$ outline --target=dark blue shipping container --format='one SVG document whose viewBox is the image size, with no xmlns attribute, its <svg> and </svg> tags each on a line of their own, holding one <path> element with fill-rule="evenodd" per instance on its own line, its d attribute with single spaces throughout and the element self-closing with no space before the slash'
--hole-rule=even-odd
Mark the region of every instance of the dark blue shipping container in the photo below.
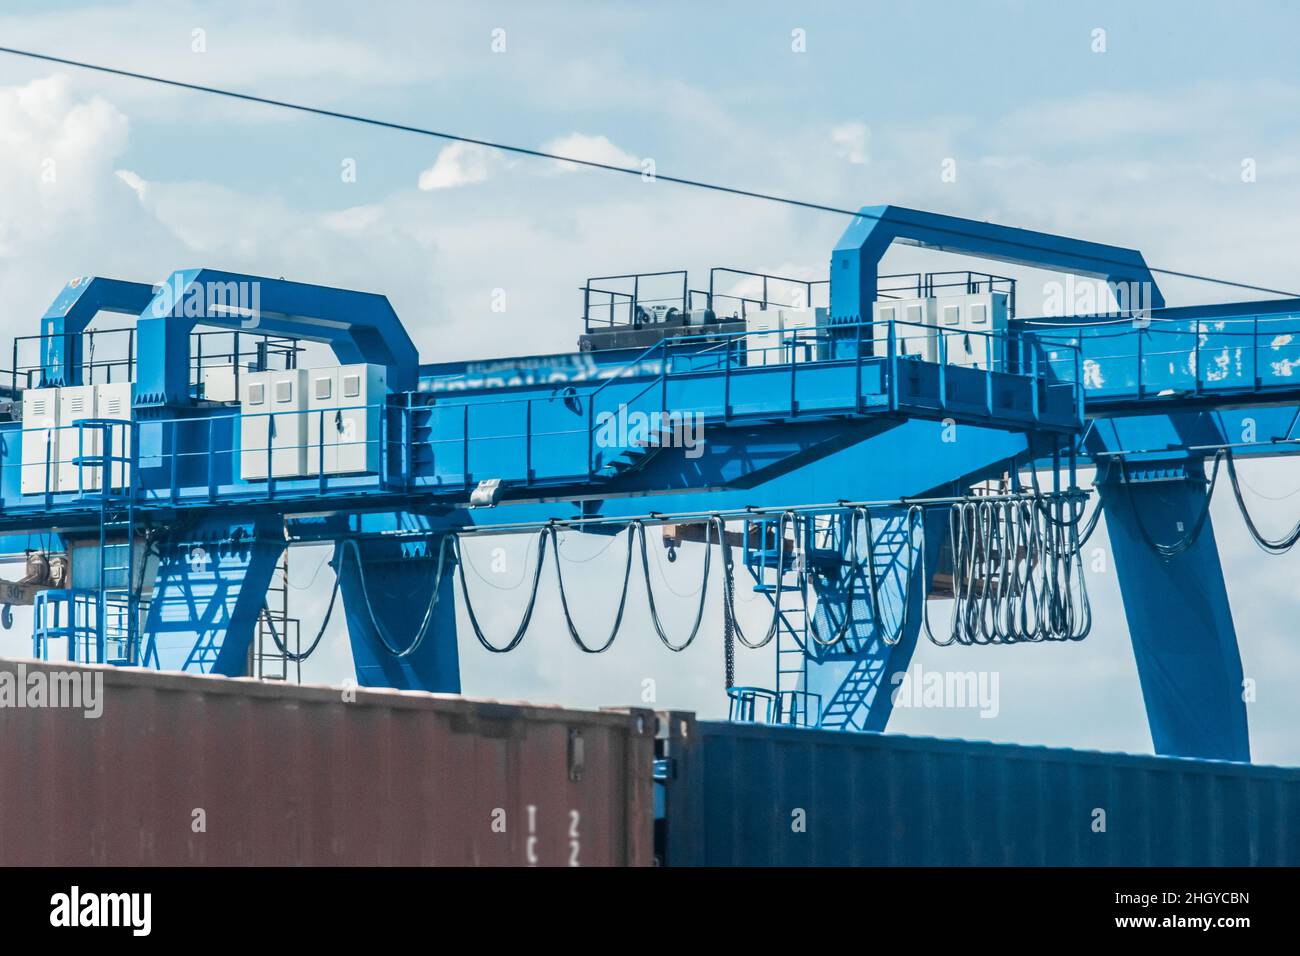
<svg viewBox="0 0 1300 956">
<path fill-rule="evenodd" d="M 663 809 L 656 833 L 661 862 L 670 865 L 1131 865 L 1300 865 L 1300 769 L 865 733 L 830 732 L 760 725 L 694 721 L 692 714 L 661 714 L 658 774 L 663 789 L 655 805 Z"/>
</svg>

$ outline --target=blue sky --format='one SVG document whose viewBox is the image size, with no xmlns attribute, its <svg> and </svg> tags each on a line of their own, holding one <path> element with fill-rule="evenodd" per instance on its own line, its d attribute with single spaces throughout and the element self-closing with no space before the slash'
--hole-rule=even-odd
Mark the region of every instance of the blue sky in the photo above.
<svg viewBox="0 0 1300 956">
<path fill-rule="evenodd" d="M 1300 15 L 1288 2 L 1006 3 L 773 4 L 401 3 L 2 3 L 0 43 L 597 159 L 654 159 L 659 171 L 845 206 L 890 202 L 1142 248 L 1151 263 L 1288 289 L 1300 286 L 1294 263 L 1300 228 L 1300 71 L 1292 49 Z M 0 332 L 25 335 L 68 276 L 95 273 L 149 281 L 197 264 L 387 293 L 429 361 L 570 350 L 578 332 L 579 285 L 589 274 L 728 265 L 820 279 L 843 222 L 828 216 L 464 149 L 426 140 L 0 57 Z M 968 711 L 911 711 L 890 724 L 899 731 L 1144 751 L 1151 748 L 1113 573 L 1091 581 L 1099 625 L 1079 647 L 920 650 L 924 668 L 999 669 L 1003 704 L 996 721 Z M 722 654 L 715 644 L 668 656 L 646 625 L 631 628 L 611 655 L 589 660 L 569 646 L 555 607 L 544 602 L 523 650 L 502 661 L 461 640 L 468 693 L 592 705 L 637 702 L 644 678 L 656 680 L 658 704 L 718 713 Z M 1247 671 L 1261 685 L 1250 715 L 1256 759 L 1299 762 L 1296 639 L 1292 557 L 1268 558 L 1253 549 L 1226 500 L 1213 510 Z M 1287 462 L 1242 467 L 1279 527 L 1293 520 L 1300 468 Z M 1163 282 L 1172 305 L 1243 298 L 1226 288 Z M 346 645 L 334 634 L 309 676 L 334 682 L 347 674 Z M 322 554 L 295 554 L 295 584 L 306 587 Z M 768 683 L 770 659 L 742 659 L 742 676 Z M 311 631 L 325 571 L 299 605 Z M 1034 312 L 1035 276 L 1023 274 L 1022 312 Z M 886 266 L 929 265 L 938 259 L 900 252 Z M 609 592 L 597 560 L 587 581 L 595 594 Z M 21 653 L 25 640 L 0 635 L 0 652 Z M 575 558 L 595 552 L 604 542 L 572 541 Z M 507 291 L 506 313 L 491 311 L 493 290 Z M 956 182 L 941 181 L 940 165 L 955 160 Z M 1255 161 L 1256 181 L 1241 181 L 1245 159 Z M 504 595 L 498 629 L 516 612 Z M 496 29 L 505 30 L 505 52 L 491 50 Z M 791 49 L 794 30 L 807 38 L 804 53 Z M 41 179 L 53 159 L 56 181 Z"/>
</svg>

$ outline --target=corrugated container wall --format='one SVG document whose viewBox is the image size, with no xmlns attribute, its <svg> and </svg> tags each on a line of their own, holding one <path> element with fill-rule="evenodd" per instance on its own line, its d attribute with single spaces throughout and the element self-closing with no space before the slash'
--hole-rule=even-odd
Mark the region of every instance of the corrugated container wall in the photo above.
<svg viewBox="0 0 1300 956">
<path fill-rule="evenodd" d="M 694 721 L 691 714 L 664 714 L 660 742 L 666 786 L 666 865 L 1300 865 L 1300 769 L 969 742 Z"/>
<path fill-rule="evenodd" d="M 649 711 L 587 712 L 451 698 L 412 692 L 354 691 L 350 703 L 340 689 L 275 685 L 250 680 L 184 676 L 129 669 L 76 667 L 5 661 L 0 670 L 0 865 L 269 864 L 631 865 L 652 863 L 652 780 L 654 717 Z M 103 675 L 102 716 L 88 718 L 80 708 L 17 707 L 13 692 L 56 675 Z"/>
</svg>

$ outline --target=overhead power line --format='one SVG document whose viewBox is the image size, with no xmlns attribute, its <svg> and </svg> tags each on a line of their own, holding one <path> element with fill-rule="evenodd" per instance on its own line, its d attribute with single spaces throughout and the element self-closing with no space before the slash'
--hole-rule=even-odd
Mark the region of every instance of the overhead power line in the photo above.
<svg viewBox="0 0 1300 956">
<path fill-rule="evenodd" d="M 646 173 L 641 169 L 585 159 L 504 143 L 267 97 L 25 50 L 0 46 L 1 53 L 197 92 L 380 128 L 473 145 L 508 153 L 641 177 Z M 655 172 L 654 180 L 798 208 L 856 218 L 881 218 L 861 211 Z M 1177 270 L 1147 266 L 1151 273 L 1287 297 L 1300 297 L 1299 293 Z M 1131 268 L 1131 262 L 1094 255 L 1078 255 L 1097 264 Z M 935 226 L 933 231 L 970 239 L 984 238 L 967 231 Z M 1004 240 L 1002 244 L 1030 249 L 1035 247 L 1029 243 Z"/>
</svg>

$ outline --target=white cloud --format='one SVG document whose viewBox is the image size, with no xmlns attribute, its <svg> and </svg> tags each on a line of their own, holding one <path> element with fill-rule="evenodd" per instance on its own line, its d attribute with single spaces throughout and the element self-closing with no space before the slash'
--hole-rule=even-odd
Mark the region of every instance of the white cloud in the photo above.
<svg viewBox="0 0 1300 956">
<path fill-rule="evenodd" d="M 105 275 L 150 282 L 184 266 L 203 265 L 391 293 L 413 305 L 439 299 L 433 276 L 438 257 L 431 240 L 419 234 L 414 218 L 395 216 L 396 202 L 358 204 L 352 186 L 338 185 L 338 205 L 313 212 L 280 199 L 274 188 L 255 192 L 218 183 L 147 178 L 124 161 L 130 142 L 130 124 L 116 105 L 100 97 L 79 95 L 66 77 L 59 76 L 0 89 L 0 178 L 8 187 L 0 191 L 0 286 L 6 297 L 0 335 L 26 335 L 35 332 L 37 319 L 72 275 Z M 422 322 L 412 335 L 432 334 L 431 323 Z M 409 203 L 410 189 L 400 196 Z"/>
<path fill-rule="evenodd" d="M 641 164 L 639 159 L 616 145 L 603 135 L 590 135 L 576 132 L 549 141 L 542 147 L 544 151 L 576 159 L 616 166 L 637 168 Z M 560 172 L 571 172 L 580 168 L 571 164 L 556 161 L 551 169 Z"/>
<path fill-rule="evenodd" d="M 496 168 L 521 168 L 533 173 L 549 174 L 574 171 L 580 167 L 557 161 L 539 166 L 532 161 L 522 165 L 489 148 L 467 143 L 453 142 L 440 151 L 433 165 L 419 173 L 418 186 L 423 191 L 451 189 L 486 181 Z M 603 135 L 590 135 L 577 132 L 548 141 L 541 147 L 544 151 L 587 161 L 632 168 L 639 167 L 640 160 L 616 145 Z"/>
<path fill-rule="evenodd" d="M 129 121 L 115 106 L 99 96 L 77 98 L 65 77 L 53 77 L 0 89 L 0 179 L 6 186 L 0 193 L 0 288 L 5 289 L 6 307 L 1 334 L 31 334 L 37 318 L 70 276 L 113 273 L 130 253 L 128 248 L 151 238 L 148 217 L 141 214 L 139 199 L 114 172 L 129 139 Z M 132 242 L 110 241 L 128 235 Z"/>
<path fill-rule="evenodd" d="M 137 173 L 130 170 L 122 169 L 116 170 L 116 176 L 136 193 L 137 197 L 143 202 L 147 199 L 148 185 Z"/>
<path fill-rule="evenodd" d="M 837 156 L 853 164 L 864 165 L 869 162 L 868 143 L 871 130 L 861 121 L 850 121 L 834 127 L 831 131 L 831 139 Z"/>
<path fill-rule="evenodd" d="M 443 148 L 432 166 L 420 173 L 418 182 L 419 188 L 424 191 L 453 188 L 485 181 L 488 177 L 490 151 L 485 147 L 459 142 L 455 142 Z"/>
</svg>

